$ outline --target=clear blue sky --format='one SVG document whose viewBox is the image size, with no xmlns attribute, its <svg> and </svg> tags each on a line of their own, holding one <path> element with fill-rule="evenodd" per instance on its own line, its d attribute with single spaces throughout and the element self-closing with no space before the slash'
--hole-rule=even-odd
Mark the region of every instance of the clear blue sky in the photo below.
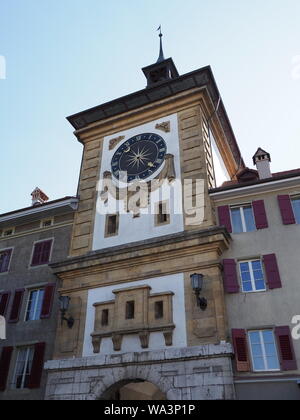
<svg viewBox="0 0 300 420">
<path fill-rule="evenodd" d="M 277 171 L 299 167 L 300 119 L 300 57 L 300 0 L 290 0 L 151 0 L 0 0 L 0 56 L 6 57 L 6 80 L 0 80 L 0 172 L 1 180 L 0 213 L 30 205 L 30 193 L 38 185 L 53 199 L 76 193 L 82 148 L 73 135 L 73 129 L 64 117 L 146 87 L 141 68 L 156 61 L 158 54 L 157 26 L 163 24 L 165 56 L 172 56 L 181 75 L 211 64 L 230 119 L 246 163 L 251 166 L 251 158 L 259 145 L 272 154 L 272 171 Z"/>
</svg>

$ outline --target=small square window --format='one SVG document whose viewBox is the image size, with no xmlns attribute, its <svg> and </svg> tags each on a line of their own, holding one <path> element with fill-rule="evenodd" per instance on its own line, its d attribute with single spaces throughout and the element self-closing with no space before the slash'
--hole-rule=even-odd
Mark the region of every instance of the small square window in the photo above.
<svg viewBox="0 0 300 420">
<path fill-rule="evenodd" d="M 133 301 L 129 301 L 127 302 L 126 303 L 126 319 L 134 319 L 135 315 L 135 302 Z"/>
<path fill-rule="evenodd" d="M 41 228 L 44 228 L 49 227 L 53 225 L 53 219 L 45 219 L 47 220 L 42 220 L 41 223 Z"/>
<path fill-rule="evenodd" d="M 243 292 L 255 292 L 266 291 L 266 284 L 261 260 L 251 260 L 249 261 L 244 261 L 239 263 L 242 286 Z"/>
<path fill-rule="evenodd" d="M 12 236 L 14 233 L 14 228 L 11 228 L 3 230 L 2 236 L 5 237 Z"/>
<path fill-rule="evenodd" d="M 253 210 L 252 205 L 242 205 L 244 206 L 231 207 L 230 211 L 231 215 L 231 219 L 233 228 L 233 233 L 238 233 L 251 232 L 256 230 L 256 228 Z"/>
</svg>

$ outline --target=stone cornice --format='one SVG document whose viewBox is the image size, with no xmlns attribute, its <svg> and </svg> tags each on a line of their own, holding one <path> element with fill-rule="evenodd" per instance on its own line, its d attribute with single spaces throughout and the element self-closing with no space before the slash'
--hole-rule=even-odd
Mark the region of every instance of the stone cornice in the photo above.
<svg viewBox="0 0 300 420">
<path fill-rule="evenodd" d="M 90 109 L 81 112 L 68 117 L 68 120 L 76 130 L 81 130 L 91 125 L 96 122 L 105 120 L 145 106 L 181 93 L 197 88 L 206 88 L 215 106 L 219 103 L 218 109 L 216 112 L 221 123 L 231 148 L 233 156 L 238 163 L 240 160 L 243 166 L 243 160 L 228 117 L 222 101 L 218 102 L 221 97 L 210 66 L 208 66 L 175 78 L 175 79 L 162 83 L 157 86 L 151 88 L 147 88 Z"/>
<path fill-rule="evenodd" d="M 63 279 L 73 278 L 79 276 L 85 276 L 111 270 L 118 270 L 130 267 L 134 264 L 149 263 L 166 260 L 171 258 L 182 257 L 183 253 L 186 255 L 196 255 L 214 250 L 220 255 L 224 250 L 228 248 L 231 237 L 225 228 L 221 227 L 213 227 L 205 230 L 187 231 L 161 237 L 158 243 L 157 238 L 125 245 L 105 249 L 98 251 L 94 251 L 82 256 L 51 264 L 50 266 L 57 275 Z M 212 264 L 207 262 L 203 265 L 210 266 Z M 219 262 L 213 261 L 214 265 Z"/>
</svg>

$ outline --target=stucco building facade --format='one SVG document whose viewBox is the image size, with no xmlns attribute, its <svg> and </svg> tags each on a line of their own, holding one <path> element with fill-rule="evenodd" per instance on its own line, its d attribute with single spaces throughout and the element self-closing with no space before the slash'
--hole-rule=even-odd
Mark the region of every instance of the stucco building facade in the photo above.
<svg viewBox="0 0 300 420">
<path fill-rule="evenodd" d="M 34 204 L 27 208 L 0 215 L 0 315 L 5 317 L 6 331 L 6 340 L 0 340 L 0 400 L 43 400 L 45 396 L 46 374 L 43 370 L 43 363 L 53 357 L 54 345 L 58 314 L 58 296 L 59 282 L 47 264 L 68 256 L 74 214 L 77 204 L 77 198 L 71 197 L 47 202 L 40 198 L 45 197 L 41 190 L 33 200 Z"/>
</svg>

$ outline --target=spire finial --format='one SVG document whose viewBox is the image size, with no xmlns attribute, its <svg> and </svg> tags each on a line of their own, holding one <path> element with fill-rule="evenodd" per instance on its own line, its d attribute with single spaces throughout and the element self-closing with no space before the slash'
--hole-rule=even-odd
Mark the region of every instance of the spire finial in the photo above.
<svg viewBox="0 0 300 420">
<path fill-rule="evenodd" d="M 163 35 L 161 29 L 161 24 L 158 29 L 156 30 L 161 32 L 159 33 L 160 41 L 160 50 L 159 57 L 157 61 L 157 63 L 159 63 L 165 60 L 164 54 L 163 52 L 162 39 Z"/>
</svg>

